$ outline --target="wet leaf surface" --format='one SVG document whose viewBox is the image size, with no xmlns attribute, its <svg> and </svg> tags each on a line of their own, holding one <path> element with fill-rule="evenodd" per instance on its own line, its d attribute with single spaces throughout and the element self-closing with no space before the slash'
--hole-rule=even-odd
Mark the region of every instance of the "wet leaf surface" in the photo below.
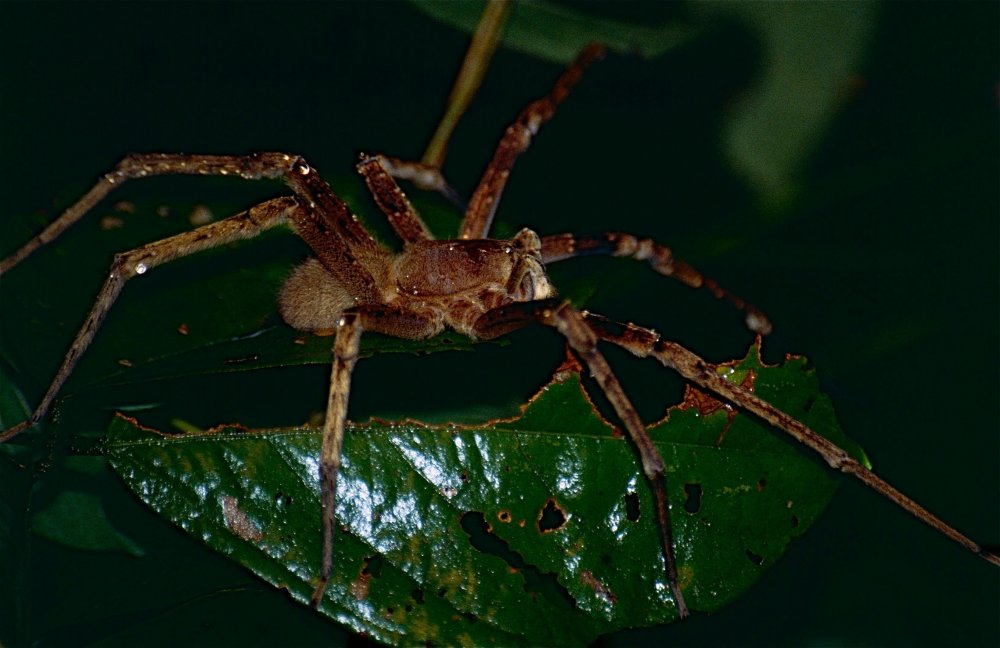
<svg viewBox="0 0 1000 648">
<path fill-rule="evenodd" d="M 339 490 L 334 576 L 321 609 L 328 616 L 378 640 L 393 644 L 586 645 L 602 633 L 670 622 L 676 614 L 665 585 L 650 494 L 630 445 L 594 411 L 576 369 L 560 371 L 514 419 L 477 426 L 431 428 L 411 423 L 371 422 L 352 426 L 347 434 Z M 116 470 L 145 502 L 196 537 L 306 602 L 314 586 L 320 552 L 318 470 L 320 432 L 309 428 L 258 430 L 223 428 L 204 433 L 164 436 L 119 416 L 110 429 L 105 447 Z M 734 415 L 690 391 L 684 405 L 650 430 L 666 462 L 682 583 L 692 609 L 711 613 L 743 593 L 784 551 L 789 541 L 806 530 L 828 502 L 837 481 L 821 465 L 745 415 Z M 737 381 L 752 377 L 757 392 L 850 448 L 835 422 L 830 404 L 802 359 L 791 359 L 780 367 L 761 367 L 755 348 L 746 359 L 722 370 Z"/>
</svg>

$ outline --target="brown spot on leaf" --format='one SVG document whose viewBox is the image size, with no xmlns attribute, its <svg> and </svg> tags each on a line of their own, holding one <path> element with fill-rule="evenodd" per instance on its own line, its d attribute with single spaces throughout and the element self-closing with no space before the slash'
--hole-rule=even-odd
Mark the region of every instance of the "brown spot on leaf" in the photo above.
<svg viewBox="0 0 1000 648">
<path fill-rule="evenodd" d="M 727 421 L 722 431 L 716 441 L 716 446 L 721 446 L 737 412 L 732 406 L 690 385 L 686 385 L 683 400 L 676 408 L 680 410 L 696 410 L 703 418 L 723 409 L 727 414 Z"/>
<path fill-rule="evenodd" d="M 244 540 L 254 542 L 258 542 L 263 538 L 263 534 L 259 527 L 252 521 L 240 507 L 237 499 L 224 494 L 221 498 L 221 502 L 225 524 L 229 530 Z"/>
<path fill-rule="evenodd" d="M 716 446 L 721 446 L 728 432 L 735 417 L 738 413 L 734 407 L 690 385 L 686 385 L 683 400 L 675 409 L 682 410 L 694 409 L 702 416 L 708 416 L 723 409 L 727 414 L 727 422 L 716 441 Z M 740 384 L 742 388 L 750 392 L 754 392 L 757 373 L 752 370 L 747 370 Z M 728 367 L 733 369 L 738 361 L 716 365 L 716 369 Z"/>
<path fill-rule="evenodd" d="M 371 578 L 371 575 L 366 573 L 363 570 L 359 573 L 357 578 L 353 580 L 350 586 L 350 593 L 355 599 L 360 601 L 365 599 L 368 597 Z"/>
<path fill-rule="evenodd" d="M 350 593 L 358 600 L 364 600 L 369 594 L 372 578 L 376 578 L 380 575 L 383 563 L 383 557 L 379 553 L 372 556 L 366 556 L 356 578 L 352 582 L 349 589 Z"/>
<path fill-rule="evenodd" d="M 702 416 L 707 416 L 713 414 L 717 411 L 728 408 L 725 403 L 710 395 L 690 385 L 686 385 L 682 402 L 677 407 L 681 410 L 689 410 L 694 409 Z"/>
<path fill-rule="evenodd" d="M 580 575 L 580 581 L 585 585 L 592 588 L 596 594 L 612 605 L 617 604 L 617 598 L 613 591 L 604 583 L 597 578 L 589 570 L 583 570 Z"/>
<path fill-rule="evenodd" d="M 188 335 L 189 333 L 189 328 L 187 324 L 186 323 L 182 323 L 178 326 L 177 330 L 179 334 L 184 335 Z"/>
</svg>

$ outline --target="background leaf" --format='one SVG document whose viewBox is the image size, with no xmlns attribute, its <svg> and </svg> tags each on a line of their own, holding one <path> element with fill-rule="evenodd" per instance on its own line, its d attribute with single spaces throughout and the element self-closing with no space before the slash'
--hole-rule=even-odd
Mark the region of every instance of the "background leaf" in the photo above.
<svg viewBox="0 0 1000 648">
<path fill-rule="evenodd" d="M 698 30 L 691 25 L 675 20 L 654 26 L 637 21 L 620 20 L 593 12 L 594 6 L 583 8 L 541 0 L 529 0 L 514 5 L 501 39 L 504 46 L 536 58 L 565 65 L 572 61 L 579 51 L 590 42 L 600 42 L 613 52 L 651 58 L 682 45 L 694 37 Z M 410 0 L 414 6 L 434 19 L 471 34 L 475 29 L 486 3 L 477 1 L 458 3 L 436 0 Z"/>
<path fill-rule="evenodd" d="M 767 311 L 777 325 L 766 352 L 804 351 L 818 367 L 845 429 L 865 446 L 880 473 L 978 540 L 995 540 L 1000 527 L 997 400 L 998 224 L 995 69 L 997 8 L 994 4 L 889 5 L 878 16 L 854 86 L 824 136 L 796 171 L 802 187 L 781 219 L 730 164 L 720 143 L 722 127 L 762 58 L 749 29 L 735 20 L 654 61 L 612 55 L 593 68 L 516 168 L 498 215 L 507 232 L 532 224 L 541 234 L 614 228 L 650 235 Z M 0 108 L 0 165 L 6 191 L 0 250 L 14 249 L 128 151 L 301 151 L 343 193 L 358 149 L 418 157 L 442 108 L 466 38 L 409 7 L 353 4 L 45 5 L 22 3 L 5 7 L 0 50 L 6 89 Z M 6 645 L 91 641 L 127 645 L 198 640 L 213 644 L 344 643 L 348 635 L 153 515 L 113 478 L 91 481 L 58 469 L 60 456 L 86 450 L 118 407 L 163 404 L 142 413 L 143 420 L 168 430 L 176 417 L 202 428 L 236 420 L 258 428 L 301 424 L 322 407 L 327 371 L 309 366 L 91 390 L 118 362 L 181 347 L 201 332 L 196 317 L 230 323 L 229 336 L 247 336 L 267 327 L 237 303 L 272 313 L 274 284 L 304 251 L 293 238 L 277 235 L 234 252 L 176 264 L 131 285 L 61 402 L 56 423 L 2 451 L 3 527 L 0 567 L 4 602 L 0 638 Z M 607 642 L 668 641 L 687 645 L 813 643 L 920 645 L 953 643 L 956 626 L 970 644 L 996 645 L 1000 588 L 994 572 L 860 487 L 844 484 L 828 511 L 749 594 L 716 613 L 660 629 L 619 633 Z M 110 263 L 112 253 L 188 227 L 187 216 L 199 202 L 221 215 L 282 191 L 273 184 L 192 178 L 151 180 L 128 186 L 60 242 L 0 281 L 0 400 L 5 418 L 38 400 Z M 440 420 L 511 415 L 560 360 L 560 342 L 542 332 L 524 331 L 503 348 L 483 345 L 468 353 L 380 356 L 359 364 L 352 419 L 380 413 Z M 553 279 L 565 294 L 591 293 L 591 309 L 646 324 L 715 361 L 742 355 L 750 339 L 730 309 L 627 262 L 594 259 L 552 266 Z M 468 195 L 504 125 L 559 74 L 559 67 L 502 49 L 477 99 L 456 134 L 445 169 L 453 184 Z M 26 530 L 39 490 L 49 494 L 84 487 L 96 489 L 111 523 L 147 551 L 141 560 L 116 552 L 82 552 L 38 538 Z M 609 354 L 645 419 L 654 421 L 682 392 L 657 366 Z M 652 26 L 694 19 L 686 5 L 619 3 L 599 10 Z M 131 319 L 179 284 L 189 286 L 169 318 Z M 236 295 L 214 292 L 212 278 L 236 269 L 247 273 Z M 101 231 L 101 216 L 120 216 L 125 227 Z M 135 203 L 135 215 L 116 211 L 116 199 Z"/>
</svg>

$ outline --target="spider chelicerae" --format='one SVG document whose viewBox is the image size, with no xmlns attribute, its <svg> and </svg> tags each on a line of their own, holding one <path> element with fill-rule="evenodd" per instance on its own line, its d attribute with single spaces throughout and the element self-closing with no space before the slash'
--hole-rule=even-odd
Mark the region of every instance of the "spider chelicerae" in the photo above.
<svg viewBox="0 0 1000 648">
<path fill-rule="evenodd" d="M 818 452 L 831 467 L 853 475 L 969 549 L 997 564 L 999 559 L 943 523 L 823 437 L 745 389 L 720 377 L 712 365 L 650 330 L 633 325 L 620 325 L 561 301 L 545 272 L 545 265 L 582 255 L 602 254 L 646 260 L 654 270 L 729 300 L 745 313 L 748 328 L 763 335 L 771 329 L 765 315 L 673 256 L 668 247 L 619 231 L 589 236 L 563 234 L 541 237 L 526 228 L 507 241 L 488 238 L 494 213 L 515 161 L 602 49 L 597 45 L 586 47 L 546 95 L 528 105 L 507 129 L 468 204 L 455 240 L 435 240 L 393 178 L 413 179 L 453 196 L 436 167 L 375 155 L 362 155 L 357 168 L 404 247 L 395 254 L 376 241 L 312 166 L 299 156 L 283 153 L 262 153 L 240 156 L 145 154 L 128 156 L 41 233 L 0 264 L 1 275 L 84 216 L 113 189 L 129 179 L 168 174 L 229 175 L 250 179 L 276 178 L 290 186 L 293 195 L 268 200 L 232 217 L 118 255 L 93 307 L 39 405 L 27 420 L 0 434 L 3 442 L 44 419 L 60 390 L 95 335 L 126 281 L 166 262 L 283 226 L 291 227 L 315 254 L 292 273 L 279 295 L 280 312 L 288 324 L 302 331 L 336 333 L 320 461 L 323 550 L 312 605 L 321 601 L 332 570 L 337 481 L 351 379 L 363 331 L 421 340 L 450 328 L 473 338 L 490 339 L 536 322 L 556 329 L 588 368 L 615 411 L 638 452 L 644 473 L 652 489 L 666 578 L 679 616 L 689 614 L 677 573 L 665 485 L 665 466 L 643 423 L 596 345 L 602 339 L 642 357 L 651 357 L 679 372 L 685 379 L 764 420 Z"/>
</svg>

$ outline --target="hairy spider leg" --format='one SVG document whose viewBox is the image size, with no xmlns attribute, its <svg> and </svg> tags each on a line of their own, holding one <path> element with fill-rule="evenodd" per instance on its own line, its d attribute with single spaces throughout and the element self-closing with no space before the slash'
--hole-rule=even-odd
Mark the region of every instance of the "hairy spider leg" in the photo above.
<svg viewBox="0 0 1000 648">
<path fill-rule="evenodd" d="M 420 189 L 438 192 L 453 205 L 464 212 L 467 207 L 467 203 L 459 193 L 448 184 L 440 168 L 421 162 L 409 161 L 389 156 L 381 156 L 382 163 L 386 171 L 394 178 L 412 182 Z"/>
<path fill-rule="evenodd" d="M 52 240 L 81 218 L 115 187 L 130 179 L 173 174 L 236 176 L 246 179 L 276 178 L 284 180 L 298 196 L 270 200 L 230 218 L 144 246 L 117 256 L 102 290 L 39 406 L 27 420 L 0 434 L 0 442 L 6 441 L 44 418 L 59 390 L 92 340 L 105 316 L 127 280 L 162 263 L 237 240 L 255 237 L 264 230 L 290 221 L 298 234 L 309 244 L 324 267 L 360 302 L 380 302 L 380 294 L 374 279 L 360 259 L 390 255 L 364 228 L 348 207 L 301 157 L 282 153 L 255 153 L 243 156 L 168 154 L 133 154 L 122 159 L 114 170 L 104 175 L 92 189 L 10 257 L 0 263 L 0 270 L 6 272 L 40 246 Z"/>
<path fill-rule="evenodd" d="M 616 257 L 629 257 L 639 260 L 646 260 L 657 273 L 672 277 L 693 288 L 705 288 L 718 299 L 726 299 L 738 310 L 744 312 L 746 325 L 751 330 L 765 336 L 773 330 L 770 321 L 762 311 L 722 287 L 715 280 L 703 276 L 697 269 L 675 257 L 669 248 L 648 238 L 640 238 L 628 233 L 608 232 L 602 234 L 585 236 L 567 233 L 542 237 L 542 262 L 548 264 L 585 255 L 608 255 Z"/>
<path fill-rule="evenodd" d="M 382 156 L 370 156 L 362 154 L 357 169 L 364 179 L 368 188 L 380 210 L 386 215 L 392 227 L 406 244 L 434 239 L 416 210 L 411 204 L 404 193 L 394 181 L 392 175 L 388 169 L 386 159 Z"/>
<path fill-rule="evenodd" d="M 604 54 L 603 46 L 592 43 L 584 48 L 573 62 L 559 77 L 548 95 L 529 104 L 506 130 L 471 198 L 459 231 L 459 239 L 476 239 L 488 236 L 495 211 L 515 161 L 530 146 L 532 139 L 542 124 L 550 120 L 555 113 L 556 108 L 568 95 L 573 86 L 579 81 L 585 68 Z"/>
<path fill-rule="evenodd" d="M 597 336 L 584 319 L 584 315 L 568 302 L 556 298 L 516 303 L 491 310 L 481 315 L 474 326 L 477 337 L 491 339 L 536 322 L 552 327 L 564 336 L 572 349 L 583 361 L 622 422 L 640 456 L 643 471 L 654 497 L 660 545 L 668 582 L 680 618 L 688 617 L 689 613 L 679 582 L 671 528 L 664 462 L 637 412 L 604 357 L 597 349 Z"/>
<path fill-rule="evenodd" d="M 319 470 L 320 478 L 323 546 L 318 584 L 310 600 L 310 605 L 315 608 L 322 600 L 332 572 L 333 562 L 333 545 L 335 533 L 336 497 L 337 482 L 341 464 L 342 448 L 352 373 L 358 357 L 362 332 L 368 331 L 412 339 L 425 339 L 443 330 L 441 318 L 411 310 L 382 305 L 364 305 L 345 311 L 338 325 L 333 350 L 333 361 L 325 421 L 323 428 Z"/>
<path fill-rule="evenodd" d="M 752 392 L 721 377 L 715 366 L 678 344 L 663 339 L 654 331 L 632 324 L 621 324 L 599 315 L 583 311 L 582 316 L 591 330 L 600 338 L 617 345 L 641 358 L 652 357 L 666 367 L 676 371 L 687 380 L 728 401 L 735 406 L 753 414 L 817 453 L 831 468 L 854 477 L 937 531 L 991 563 L 1000 565 L 1000 556 L 973 541 L 944 522 L 863 465 L 838 446 L 793 417 L 765 401 Z"/>
<path fill-rule="evenodd" d="M 232 176 L 250 180 L 267 178 L 274 179 L 282 178 L 305 199 L 307 205 L 315 200 L 308 189 L 315 189 L 317 175 L 300 156 L 283 153 L 265 152 L 241 156 L 223 155 L 149 154 L 130 154 L 119 161 L 113 170 L 103 175 L 88 192 L 14 253 L 0 262 L 0 276 L 10 270 L 41 246 L 52 241 L 77 222 L 113 190 L 130 179 L 167 175 L 207 175 Z M 362 240 L 366 238 L 374 242 L 345 205 L 341 211 L 346 213 L 339 229 L 348 234 L 348 240 Z M 324 202 L 330 201 L 324 196 Z"/>
<path fill-rule="evenodd" d="M 37 408 L 27 420 L 1 433 L 0 442 L 6 441 L 43 419 L 61 388 L 92 341 L 97 331 L 128 279 L 142 274 L 164 263 L 198 252 L 239 240 L 253 238 L 265 230 L 287 223 L 291 213 L 300 207 L 292 197 L 282 197 L 259 204 L 246 211 L 223 220 L 116 255 L 107 278 L 91 310 L 73 341 L 60 367 Z"/>
</svg>

